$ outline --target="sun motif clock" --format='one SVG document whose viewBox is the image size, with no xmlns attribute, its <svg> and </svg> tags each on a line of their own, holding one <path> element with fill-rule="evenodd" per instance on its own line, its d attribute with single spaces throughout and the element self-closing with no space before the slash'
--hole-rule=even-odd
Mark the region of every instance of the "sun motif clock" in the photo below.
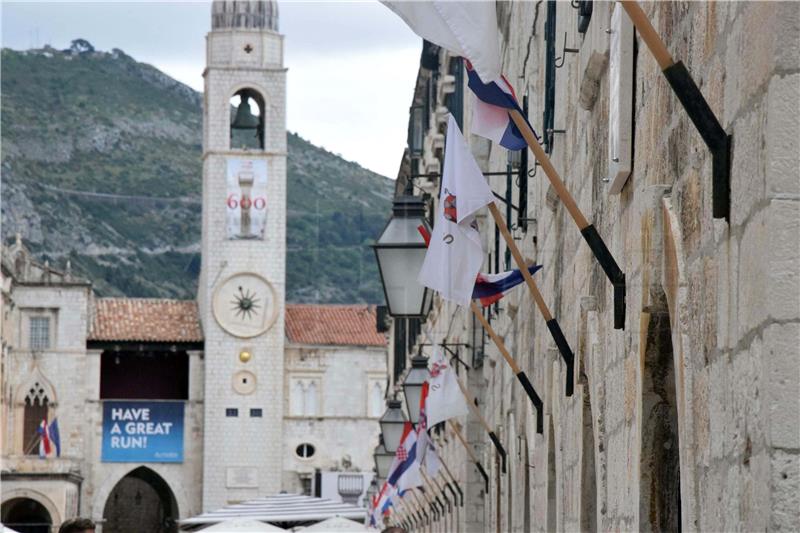
<svg viewBox="0 0 800 533">
<path fill-rule="evenodd" d="M 268 330 L 274 323 L 278 314 L 277 297 L 274 288 L 271 283 L 261 276 L 254 273 L 240 273 L 231 276 L 220 283 L 215 290 L 213 298 L 213 314 L 220 326 L 230 334 L 242 338 L 248 338 L 257 336 Z"/>
</svg>

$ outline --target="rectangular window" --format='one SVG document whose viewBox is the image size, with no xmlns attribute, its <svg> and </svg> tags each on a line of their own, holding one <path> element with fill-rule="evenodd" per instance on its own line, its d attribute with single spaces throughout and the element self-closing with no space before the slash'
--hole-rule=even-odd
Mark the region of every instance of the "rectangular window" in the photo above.
<svg viewBox="0 0 800 533">
<path fill-rule="evenodd" d="M 226 408 L 225 413 L 226 417 L 238 417 L 238 409 L 236 408 Z"/>
<path fill-rule="evenodd" d="M 45 350 L 50 348 L 50 317 L 44 316 L 31 316 L 29 319 L 29 348 L 32 350 Z"/>
<path fill-rule="evenodd" d="M 250 411 L 250 417 L 259 418 L 263 417 L 263 412 L 261 408 L 251 408 Z"/>
</svg>

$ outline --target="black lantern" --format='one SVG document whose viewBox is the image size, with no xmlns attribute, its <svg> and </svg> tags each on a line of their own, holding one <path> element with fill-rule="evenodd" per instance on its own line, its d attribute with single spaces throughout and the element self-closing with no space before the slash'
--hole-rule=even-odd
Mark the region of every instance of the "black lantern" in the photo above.
<svg viewBox="0 0 800 533">
<path fill-rule="evenodd" d="M 375 252 L 389 314 L 394 317 L 424 317 L 428 290 L 418 282 L 417 278 L 425 257 L 426 246 L 419 229 L 421 225 L 425 231 L 431 232 L 424 217 L 425 211 L 424 203 L 420 197 L 409 195 L 395 197 L 393 204 L 393 214 L 376 243 L 372 246 Z"/>
<path fill-rule="evenodd" d="M 377 471 L 377 477 L 385 479 L 387 478 L 394 458 L 394 454 L 386 451 L 385 445 L 382 442 L 376 447 L 373 455 Z"/>
<path fill-rule="evenodd" d="M 407 421 L 401 407 L 402 407 L 401 401 L 396 399 L 391 399 L 387 401 L 387 409 L 379 421 L 383 438 L 385 450 L 393 455 L 396 451 L 400 444 L 406 421 Z"/>
<path fill-rule="evenodd" d="M 375 496 L 378 492 L 378 487 L 377 478 L 373 477 L 371 482 L 365 493 L 364 501 L 367 508 L 369 508 Z"/>
<path fill-rule="evenodd" d="M 388 452 L 385 447 L 382 434 L 380 437 L 379 445 L 375 449 L 373 454 L 377 473 L 376 477 L 378 478 L 387 479 L 394 457 L 394 453 Z"/>
<path fill-rule="evenodd" d="M 421 356 L 416 356 L 411 359 L 411 367 L 403 383 L 403 390 L 409 415 L 409 420 L 416 425 L 419 420 L 419 415 L 422 389 L 423 385 L 429 376 L 428 365 L 428 358 Z"/>
</svg>

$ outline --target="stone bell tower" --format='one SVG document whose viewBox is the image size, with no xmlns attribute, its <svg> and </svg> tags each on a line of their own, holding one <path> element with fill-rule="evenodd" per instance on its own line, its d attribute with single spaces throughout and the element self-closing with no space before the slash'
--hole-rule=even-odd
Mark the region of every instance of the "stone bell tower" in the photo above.
<svg viewBox="0 0 800 533">
<path fill-rule="evenodd" d="M 278 9 L 275 1 L 214 1 L 212 7 L 212 30 L 207 36 L 207 64 L 205 72 L 203 156 L 202 260 L 198 299 L 205 337 L 203 510 L 208 511 L 239 500 L 278 493 L 281 489 L 282 443 L 286 227 L 286 138 L 285 115 L 286 70 L 283 65 L 283 36 L 278 33 Z"/>
</svg>

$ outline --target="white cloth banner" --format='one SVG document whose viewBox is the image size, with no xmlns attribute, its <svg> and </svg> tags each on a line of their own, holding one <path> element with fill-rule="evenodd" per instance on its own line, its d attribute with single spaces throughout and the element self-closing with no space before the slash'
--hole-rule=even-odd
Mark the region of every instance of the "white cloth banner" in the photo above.
<svg viewBox="0 0 800 533">
<path fill-rule="evenodd" d="M 381 0 L 385 5 L 399 16 L 416 34 L 425 39 L 469 60 L 482 80 L 492 81 L 501 77 L 501 69 L 499 47 L 499 36 L 496 14 L 496 4 L 494 0 L 474 0 L 470 1 L 440 0 L 420 1 L 398 0 Z"/>
<path fill-rule="evenodd" d="M 251 159 L 227 158 L 227 195 L 225 200 L 227 208 L 227 234 L 229 239 L 263 239 L 267 215 L 267 165 L 264 159 Z"/>
<path fill-rule="evenodd" d="M 445 358 L 441 348 L 436 347 L 430 362 L 429 390 L 426 407 L 428 427 L 432 427 L 440 422 L 452 418 L 468 414 L 469 408 L 457 382 L 457 376 L 449 361 Z"/>
<path fill-rule="evenodd" d="M 471 153 L 467 144 L 454 118 L 450 115 L 448 125 L 442 183 L 436 221 L 427 252 L 418 278 L 420 283 L 439 292 L 443 298 L 464 306 L 469 305 L 477 275 L 485 258 L 475 216 L 477 211 L 495 200 L 493 194 Z"/>
</svg>

